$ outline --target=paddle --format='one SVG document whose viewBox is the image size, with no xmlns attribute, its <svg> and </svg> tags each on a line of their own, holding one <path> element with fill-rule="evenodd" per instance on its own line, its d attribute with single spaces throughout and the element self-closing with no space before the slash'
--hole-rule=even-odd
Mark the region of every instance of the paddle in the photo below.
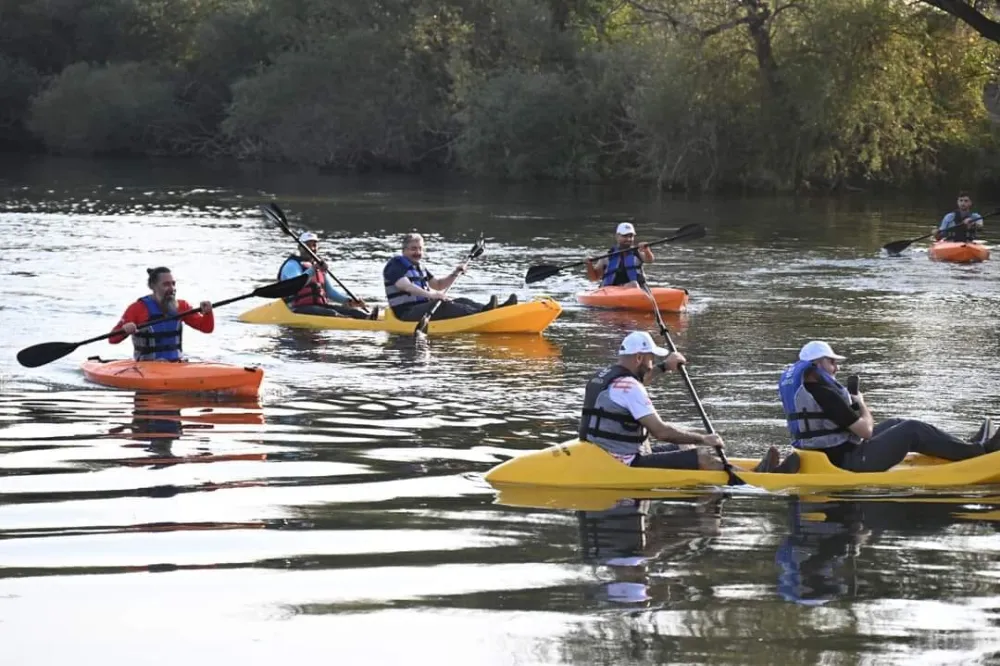
<svg viewBox="0 0 1000 666">
<path fill-rule="evenodd" d="M 693 400 L 708 434 L 715 434 L 715 431 L 691 381 L 685 365 L 681 364 L 678 369 L 689 393 Z M 668 350 L 673 353 L 677 351 L 667 328 L 660 313 L 654 297 L 646 283 L 640 282 L 640 286 L 652 302 L 655 319 Z M 735 472 L 724 451 L 721 446 L 716 446 L 715 449 L 728 476 L 728 485 L 735 486 L 747 484 Z"/>
<path fill-rule="evenodd" d="M 937 230 L 932 232 L 910 240 L 900 240 L 889 243 L 882 247 L 888 255 L 898 255 L 910 245 L 915 242 L 929 238 L 936 235 Z M 981 217 L 985 219 L 1000 215 L 1000 208 Z"/>
<path fill-rule="evenodd" d="M 46 342 L 23 349 L 16 356 L 22 366 L 32 368 L 47 364 L 65 356 L 81 346 L 125 333 L 119 329 L 108 333 L 75 343 L 63 342 Z M 283 298 L 293 295 L 303 288 L 310 277 L 306 275 L 300 275 L 295 278 L 259 287 L 250 293 L 213 303 L 213 309 L 255 296 L 268 299 Z M 200 308 L 193 308 L 182 312 L 148 321 L 137 327 L 138 331 L 160 323 L 177 320 L 200 311 Z"/>
<path fill-rule="evenodd" d="M 418 322 L 414 330 L 414 337 L 421 335 L 426 334 L 431 318 L 438 308 L 449 290 L 454 283 L 454 281 L 442 292 L 442 298 L 434 302 L 430 309 L 421 318 Z M 482 233 L 479 239 L 472 248 L 467 256 L 460 265 L 460 269 L 464 269 L 470 261 L 482 255 L 485 249 L 485 244 Z"/>
<path fill-rule="evenodd" d="M 636 251 L 634 247 L 590 258 L 586 260 L 562 265 L 538 265 L 529 267 L 525 277 L 525 282 L 529 284 L 549 278 L 564 269 L 586 265 L 586 261 L 594 261 L 624 253 Z M 666 243 L 703 237 L 706 233 L 705 226 L 695 223 L 686 225 L 680 228 L 671 236 L 646 243 L 647 246 L 651 246 Z"/>
<path fill-rule="evenodd" d="M 260 206 L 261 210 L 273 221 L 288 235 L 293 238 L 296 242 L 313 260 L 317 264 L 322 263 L 322 261 L 309 247 L 299 240 L 299 237 L 289 227 L 286 216 L 277 204 L 272 202 L 265 205 Z M 348 297 L 354 301 L 360 303 L 364 303 L 352 293 L 328 268 L 327 273 L 343 290 Z M 366 305 L 361 304 L 360 309 L 364 312 L 368 313 L 369 311 Z"/>
</svg>

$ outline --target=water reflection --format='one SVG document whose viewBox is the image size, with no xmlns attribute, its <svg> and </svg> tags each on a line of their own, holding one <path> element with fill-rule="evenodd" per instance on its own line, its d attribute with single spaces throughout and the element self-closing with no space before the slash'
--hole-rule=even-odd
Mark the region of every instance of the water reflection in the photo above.
<svg viewBox="0 0 1000 666">
<path fill-rule="evenodd" d="M 790 532 L 778 548 L 776 562 L 779 568 L 777 592 L 786 600 L 807 605 L 820 605 L 842 596 L 854 596 L 857 589 L 857 570 L 856 557 L 860 546 L 866 542 L 872 531 L 862 520 L 862 506 L 858 503 L 829 503 L 818 506 L 795 498 L 789 504 Z"/>
<path fill-rule="evenodd" d="M 777 592 L 786 601 L 809 606 L 823 605 L 835 600 L 881 596 L 883 587 L 895 577 L 905 578 L 907 570 L 918 566 L 914 554 L 901 552 L 896 572 L 890 576 L 880 574 L 861 561 L 863 550 L 880 547 L 890 553 L 902 542 L 921 542 L 924 538 L 955 539 L 978 533 L 984 526 L 988 534 L 997 528 L 999 497 L 938 496 L 891 498 L 848 501 L 806 496 L 792 498 L 788 507 L 789 531 L 778 547 L 775 558 L 778 569 Z M 963 557 L 976 560 L 976 552 L 966 552 Z"/>
<path fill-rule="evenodd" d="M 658 328 L 652 312 L 623 310 L 594 309 L 587 311 L 587 318 L 608 335 L 612 337 L 622 337 L 628 332 L 634 330 L 643 330 L 654 331 Z M 661 316 L 671 334 L 679 334 L 687 330 L 691 315 L 687 312 L 661 312 Z"/>
<path fill-rule="evenodd" d="M 601 596 L 611 602 L 633 604 L 663 603 L 669 599 L 669 592 L 665 592 L 664 569 L 671 569 L 686 561 L 706 555 L 713 538 L 719 535 L 724 495 L 714 494 L 670 501 L 626 498 L 618 501 L 614 507 L 603 511 L 581 511 L 577 513 L 580 536 L 581 556 L 585 562 L 605 567 L 612 580 L 601 580 Z"/>
<path fill-rule="evenodd" d="M 258 452 L 242 453 L 214 454 L 206 446 L 190 454 L 176 455 L 172 449 L 175 442 L 186 435 L 191 439 L 201 438 L 207 441 L 211 431 L 226 425 L 265 425 L 261 404 L 256 397 L 225 400 L 217 403 L 205 398 L 190 395 L 137 392 L 133 399 L 132 419 L 129 423 L 112 426 L 106 435 L 118 439 L 125 438 L 133 441 L 122 446 L 126 449 L 140 449 L 152 455 L 146 457 L 120 458 L 117 463 L 127 465 L 148 465 L 155 469 L 183 462 L 204 462 L 228 460 L 266 460 L 267 454 Z"/>
</svg>

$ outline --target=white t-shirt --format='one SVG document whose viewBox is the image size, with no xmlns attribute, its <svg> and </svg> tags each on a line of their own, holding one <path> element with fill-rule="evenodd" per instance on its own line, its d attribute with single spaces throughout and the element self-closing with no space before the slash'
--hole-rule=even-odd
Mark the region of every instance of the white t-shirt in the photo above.
<svg viewBox="0 0 1000 666">
<path fill-rule="evenodd" d="M 616 404 L 628 410 L 633 418 L 637 420 L 656 412 L 644 385 L 633 377 L 626 376 L 615 379 L 608 389 L 608 397 Z"/>
</svg>

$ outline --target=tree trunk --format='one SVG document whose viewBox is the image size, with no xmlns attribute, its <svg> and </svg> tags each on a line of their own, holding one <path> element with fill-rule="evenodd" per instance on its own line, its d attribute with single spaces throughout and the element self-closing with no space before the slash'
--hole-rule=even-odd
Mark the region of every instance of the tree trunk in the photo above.
<svg viewBox="0 0 1000 666">
<path fill-rule="evenodd" d="M 740 0 L 747 12 L 747 28 L 754 46 L 763 91 L 762 109 L 770 118 L 770 125 L 775 129 L 771 134 L 772 158 L 774 167 L 785 175 L 794 186 L 800 179 L 798 160 L 798 140 L 801 123 L 800 113 L 782 78 L 779 66 L 774 56 L 768 23 L 772 13 L 765 1 L 757 0 Z"/>
<path fill-rule="evenodd" d="M 974 6 L 962 0 L 921 0 L 926 4 L 939 9 L 966 23 L 975 30 L 983 37 L 994 42 L 1000 43 L 1000 23 L 989 18 Z M 1000 2 L 992 0 L 992 4 L 995 10 L 1000 9 Z"/>
</svg>

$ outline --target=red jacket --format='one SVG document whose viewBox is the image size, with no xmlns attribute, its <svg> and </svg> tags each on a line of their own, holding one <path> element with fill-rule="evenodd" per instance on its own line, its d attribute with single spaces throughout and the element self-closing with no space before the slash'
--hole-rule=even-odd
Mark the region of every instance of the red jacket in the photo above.
<svg viewBox="0 0 1000 666">
<path fill-rule="evenodd" d="M 126 322 L 133 322 L 137 327 L 149 320 L 149 314 L 145 305 L 141 300 L 137 300 L 128 307 L 116 325 L 113 330 L 119 330 Z M 182 322 L 204 333 L 212 333 L 214 329 L 214 312 L 210 312 L 206 315 L 199 312 L 183 317 Z M 178 311 L 183 311 L 193 308 L 187 301 L 178 299 Z M 117 344 L 125 340 L 129 335 L 121 334 L 109 338 L 110 343 Z"/>
</svg>

